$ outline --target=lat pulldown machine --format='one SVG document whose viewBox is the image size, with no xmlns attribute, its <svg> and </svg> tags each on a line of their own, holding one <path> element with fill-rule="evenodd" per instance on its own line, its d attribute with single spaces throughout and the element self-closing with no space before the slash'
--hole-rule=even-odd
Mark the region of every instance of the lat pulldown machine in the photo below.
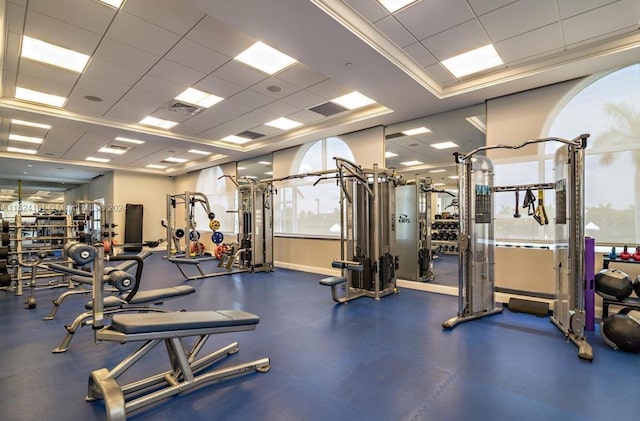
<svg viewBox="0 0 640 421">
<path fill-rule="evenodd" d="M 320 279 L 320 285 L 331 286 L 333 300 L 338 303 L 344 303 L 360 297 L 370 297 L 377 300 L 392 293 L 397 293 L 396 282 L 396 271 L 398 267 L 398 257 L 396 253 L 396 221 L 395 200 L 396 176 L 393 170 L 381 169 L 375 163 L 372 169 L 364 169 L 353 163 L 341 158 L 335 158 L 338 171 L 338 177 L 341 188 L 340 210 L 341 220 L 341 258 L 332 263 L 332 267 L 341 269 L 343 275 Z"/>
<path fill-rule="evenodd" d="M 559 142 L 564 145 L 556 152 L 555 161 L 554 187 L 556 195 L 556 243 L 554 251 L 556 278 L 556 293 L 553 297 L 553 315 L 550 320 L 565 336 L 579 348 L 578 354 L 581 359 L 593 360 L 593 352 L 585 337 L 584 260 L 584 152 L 588 133 L 571 140 L 554 137 L 530 140 L 516 146 L 498 145 L 478 148 L 465 155 L 455 153 L 459 179 L 460 227 L 458 236 L 459 252 L 459 280 L 458 315 L 442 323 L 444 328 L 452 328 L 460 323 L 499 313 L 503 307 L 496 307 L 494 291 L 494 256 L 493 193 L 500 191 L 512 191 L 538 185 L 493 187 L 493 164 L 490 159 L 475 154 L 482 151 L 493 149 L 518 149 L 528 145 L 546 142 Z"/>
</svg>

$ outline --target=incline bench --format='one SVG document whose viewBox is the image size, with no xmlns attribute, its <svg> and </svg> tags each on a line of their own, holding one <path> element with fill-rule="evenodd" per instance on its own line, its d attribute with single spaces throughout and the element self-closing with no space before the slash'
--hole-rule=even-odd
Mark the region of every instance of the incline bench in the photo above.
<svg viewBox="0 0 640 421">
<path fill-rule="evenodd" d="M 114 315 L 110 326 L 96 331 L 96 340 L 124 343 L 144 341 L 144 344 L 118 364 L 110 371 L 105 368 L 94 370 L 90 375 L 86 401 L 104 400 L 108 421 L 125 421 L 128 413 L 166 398 L 192 389 L 228 378 L 253 372 L 267 372 L 270 367 L 270 358 L 263 358 L 246 363 L 216 369 L 203 374 L 197 374 L 226 356 L 237 353 L 239 349 L 238 343 L 234 342 L 199 359 L 195 359 L 211 334 L 254 330 L 259 321 L 259 317 L 253 314 L 236 310 L 223 310 L 219 311 L 206 311 L 136 314 L 120 314 Z M 165 342 L 171 366 L 169 370 L 121 386 L 117 384 L 117 379 L 157 345 L 161 342 Z M 196 335 L 197 339 L 187 353 L 182 338 Z M 145 394 L 140 393 L 150 388 L 154 391 Z M 135 395 L 128 401 L 128 395 Z"/>
</svg>

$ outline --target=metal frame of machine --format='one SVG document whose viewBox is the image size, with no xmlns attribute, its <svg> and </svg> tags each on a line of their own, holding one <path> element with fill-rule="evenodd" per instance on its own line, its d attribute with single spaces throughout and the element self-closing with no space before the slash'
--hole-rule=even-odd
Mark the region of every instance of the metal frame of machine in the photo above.
<svg viewBox="0 0 640 421">
<path fill-rule="evenodd" d="M 556 293 L 553 299 L 553 315 L 550 320 L 565 336 L 579 348 L 578 354 L 581 359 L 593 360 L 593 352 L 585 337 L 584 262 L 584 152 L 588 133 L 571 140 L 554 137 L 530 140 L 516 146 L 498 145 L 478 148 L 465 155 L 455 153 L 459 177 L 460 229 L 458 237 L 460 266 L 459 276 L 458 315 L 443 322 L 443 328 L 452 328 L 460 323 L 499 313 L 503 310 L 496 306 L 494 282 L 494 256 L 493 193 L 526 188 L 531 186 L 493 186 L 493 165 L 490 159 L 475 155 L 479 152 L 494 149 L 518 149 L 528 145 L 546 142 L 559 142 L 565 145 L 556 152 L 555 163 L 555 183 L 549 187 L 556 190 L 556 245 L 554 252 L 556 275 Z M 538 188 L 547 188 L 535 183 Z"/>
</svg>

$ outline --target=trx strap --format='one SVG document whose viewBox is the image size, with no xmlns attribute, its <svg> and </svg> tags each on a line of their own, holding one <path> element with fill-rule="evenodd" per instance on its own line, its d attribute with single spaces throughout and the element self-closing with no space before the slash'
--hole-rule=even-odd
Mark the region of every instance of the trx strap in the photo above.
<svg viewBox="0 0 640 421">
<path fill-rule="evenodd" d="M 549 224 L 549 222 L 543 202 L 544 198 L 544 194 L 541 188 L 538 192 L 538 205 L 533 216 L 536 221 L 541 225 L 545 225 Z"/>
<path fill-rule="evenodd" d="M 525 197 L 523 203 L 523 208 L 527 208 L 528 210 L 528 215 L 532 217 L 535 213 L 535 203 L 536 199 L 534 195 L 531 190 L 532 189 L 527 189 L 525 195 Z"/>
</svg>

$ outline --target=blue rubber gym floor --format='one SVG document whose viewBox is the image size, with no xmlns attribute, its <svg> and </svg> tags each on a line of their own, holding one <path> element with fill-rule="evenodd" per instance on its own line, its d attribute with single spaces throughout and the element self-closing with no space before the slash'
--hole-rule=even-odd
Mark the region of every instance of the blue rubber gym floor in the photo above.
<svg viewBox="0 0 640 421">
<path fill-rule="evenodd" d="M 242 309 L 261 316 L 256 331 L 212 335 L 205 349 L 211 351 L 238 339 L 241 350 L 221 365 L 264 357 L 272 359 L 270 372 L 250 374 L 198 389 L 132 413 L 130 420 L 223 420 L 227 421 L 284 420 L 608 420 L 635 418 L 640 381 L 640 355 L 617 352 L 606 346 L 596 331 L 587 335 L 596 355 L 592 363 L 579 360 L 576 348 L 545 318 L 508 312 L 460 325 L 451 331 L 443 331 L 441 322 L 456 314 L 457 298 L 407 289 L 378 301 L 365 297 L 340 306 L 331 301 L 329 288 L 318 285 L 320 275 L 277 269 L 273 273 L 239 274 L 187 282 L 198 290 L 194 294 L 164 303 L 165 308 L 177 310 Z M 103 401 L 85 402 L 89 372 L 99 367 L 111 368 L 135 348 L 137 344 L 94 343 L 90 327 L 80 329 L 66 354 L 51 354 L 65 333 L 64 325 L 84 309 L 85 298 L 73 298 L 63 304 L 55 320 L 42 321 L 51 308 L 51 300 L 65 290 L 37 290 L 37 309 L 27 310 L 22 307 L 26 296 L 18 297 L 9 292 L 0 292 L 0 319 L 3 337 L 0 346 L 0 420 L 98 420 L 106 418 Z M 186 283 L 173 265 L 156 254 L 145 261 L 142 290 Z M 139 368 L 147 375 L 168 367 L 165 347 L 157 347 Z"/>
</svg>

